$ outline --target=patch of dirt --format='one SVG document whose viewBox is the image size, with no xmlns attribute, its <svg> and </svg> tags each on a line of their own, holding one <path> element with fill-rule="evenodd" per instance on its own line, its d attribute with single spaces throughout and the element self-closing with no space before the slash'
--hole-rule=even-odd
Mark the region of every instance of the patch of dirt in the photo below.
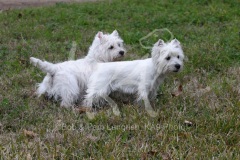
<svg viewBox="0 0 240 160">
<path fill-rule="evenodd" d="M 69 3 L 86 2 L 94 2 L 98 0 L 0 0 L 0 10 L 18 9 L 29 7 L 37 7 L 44 6 L 53 5 L 59 2 Z"/>
</svg>

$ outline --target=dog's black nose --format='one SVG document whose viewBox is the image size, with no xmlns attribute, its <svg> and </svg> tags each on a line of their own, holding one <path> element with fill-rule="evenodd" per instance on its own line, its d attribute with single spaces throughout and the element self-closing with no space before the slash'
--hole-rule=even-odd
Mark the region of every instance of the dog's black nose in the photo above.
<svg viewBox="0 0 240 160">
<path fill-rule="evenodd" d="M 123 56 L 124 55 L 124 51 L 120 51 L 119 54 Z"/>
<path fill-rule="evenodd" d="M 181 66 L 179 64 L 175 64 L 175 67 L 176 69 L 180 69 Z"/>
</svg>

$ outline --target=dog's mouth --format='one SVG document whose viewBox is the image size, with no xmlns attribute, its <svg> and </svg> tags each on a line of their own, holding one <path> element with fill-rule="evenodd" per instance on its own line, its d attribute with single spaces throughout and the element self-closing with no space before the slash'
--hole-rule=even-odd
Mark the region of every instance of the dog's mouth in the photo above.
<svg viewBox="0 0 240 160">
<path fill-rule="evenodd" d="M 179 72 L 179 69 L 175 70 L 172 72 Z"/>
<path fill-rule="evenodd" d="M 122 56 L 119 56 L 113 59 L 115 60 L 112 61 L 116 62 L 114 61 L 121 61 L 123 59 L 124 55 L 120 55 Z"/>
</svg>

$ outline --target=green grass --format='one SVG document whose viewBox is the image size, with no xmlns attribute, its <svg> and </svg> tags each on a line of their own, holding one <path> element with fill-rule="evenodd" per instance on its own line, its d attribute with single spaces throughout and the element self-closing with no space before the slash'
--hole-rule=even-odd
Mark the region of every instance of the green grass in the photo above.
<svg viewBox="0 0 240 160">
<path fill-rule="evenodd" d="M 240 153 L 240 117 L 240 44 L 239 30 L 240 22 L 240 4 L 237 0 L 227 1 L 174 1 L 164 0 L 158 1 L 144 0 L 140 1 L 134 0 L 113 1 L 73 4 L 59 3 L 55 6 L 40 8 L 32 8 L 21 10 L 4 11 L 0 13 L 0 138 L 0 159 L 11 159 L 15 158 L 24 159 L 32 157 L 34 159 L 81 159 L 85 158 L 100 159 L 211 159 L 240 159 Z M 138 40 L 153 30 L 160 28 L 168 28 L 181 43 L 188 60 L 182 73 L 167 78 L 159 91 L 160 96 L 156 99 L 155 108 L 159 108 L 160 112 L 157 118 L 150 118 L 143 109 L 137 106 L 125 105 L 120 106 L 122 117 L 114 117 L 107 107 L 102 109 L 94 120 L 88 120 L 85 114 L 80 114 L 66 109 L 60 108 L 58 103 L 46 100 L 42 97 L 38 99 L 33 95 L 35 84 L 43 79 L 44 74 L 29 64 L 29 57 L 33 56 L 53 62 L 66 61 L 73 41 L 77 41 L 77 58 L 85 55 L 97 31 L 111 32 L 116 28 L 124 40 L 128 51 L 127 59 L 137 59 L 151 52 L 140 47 Z M 171 94 L 180 84 L 184 87 L 181 95 L 173 98 Z M 38 134 L 32 138 L 23 134 L 24 129 Z M 153 44 L 155 39 L 151 38 L 145 45 Z M 193 126 L 186 126 L 185 120 L 192 122 Z M 158 37 L 167 39 L 167 35 L 162 34 Z"/>
</svg>

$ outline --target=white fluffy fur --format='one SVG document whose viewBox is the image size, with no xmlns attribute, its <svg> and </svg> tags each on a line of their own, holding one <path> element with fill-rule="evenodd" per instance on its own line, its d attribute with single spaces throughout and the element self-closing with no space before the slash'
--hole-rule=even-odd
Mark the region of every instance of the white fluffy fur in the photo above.
<svg viewBox="0 0 240 160">
<path fill-rule="evenodd" d="M 36 66 L 44 72 L 47 73 L 42 83 L 39 84 L 36 92 L 39 97 L 43 94 L 48 94 L 46 95 L 50 98 L 54 96 L 55 100 L 61 99 L 61 106 L 69 107 L 75 104 L 76 102 L 81 100 L 86 90 L 86 85 L 89 78 L 94 69 L 97 62 L 109 62 L 122 57 L 125 53 L 123 45 L 123 40 L 119 36 L 116 30 L 109 34 L 103 34 L 102 32 L 98 32 L 91 46 L 90 46 L 88 54 L 85 58 L 73 61 L 68 61 L 60 63 L 55 64 L 32 57 L 30 58 L 30 62 L 35 66 Z"/>
<path fill-rule="evenodd" d="M 184 55 L 179 41 L 175 39 L 170 42 L 165 44 L 163 40 L 160 40 L 153 46 L 152 51 L 152 57 L 144 60 L 127 61 L 117 62 L 103 63 L 99 63 L 96 65 L 96 69 L 91 76 L 89 80 L 86 98 L 84 101 L 84 105 L 88 107 L 92 107 L 94 103 L 96 103 L 102 98 L 106 100 L 110 105 L 113 109 L 113 113 L 118 116 L 120 113 L 115 102 L 109 97 L 109 94 L 115 91 L 119 91 L 123 93 L 134 94 L 138 94 L 138 101 L 143 100 L 144 102 L 146 111 L 148 112 L 150 116 L 154 117 L 158 114 L 152 110 L 149 100 L 149 98 L 155 97 L 158 88 L 168 73 L 180 71 L 183 67 L 183 63 Z M 91 117 L 93 113 L 88 112 L 87 114 Z"/>
</svg>

